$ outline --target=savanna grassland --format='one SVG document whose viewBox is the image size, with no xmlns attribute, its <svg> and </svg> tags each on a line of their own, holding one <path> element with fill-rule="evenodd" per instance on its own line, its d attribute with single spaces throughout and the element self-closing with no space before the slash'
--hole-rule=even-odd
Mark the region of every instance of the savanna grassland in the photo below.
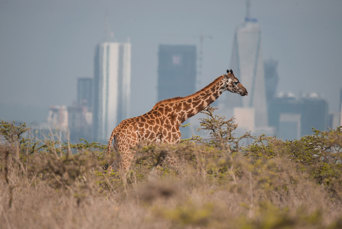
<svg viewBox="0 0 342 229">
<path fill-rule="evenodd" d="M 252 136 L 248 133 L 239 137 L 234 136 L 236 125 L 233 120 L 226 120 L 215 115 L 212 109 L 208 109 L 201 125 L 203 131 L 207 131 L 210 138 L 206 139 L 195 137 L 176 145 L 153 145 L 137 147 L 136 157 L 128 176 L 127 186 L 124 186 L 116 169 L 109 173 L 102 169 L 106 162 L 117 157 L 115 151 L 110 155 L 105 155 L 105 146 L 98 143 L 91 143 L 84 140 L 77 144 L 63 143 L 53 138 L 41 140 L 35 138 L 25 124 L 0 122 L 1 143 L 0 148 L 0 228 L 241 228 L 342 228 L 342 128 L 323 132 L 314 130 L 311 136 L 305 136 L 299 140 L 283 141 L 274 137 Z"/>
</svg>

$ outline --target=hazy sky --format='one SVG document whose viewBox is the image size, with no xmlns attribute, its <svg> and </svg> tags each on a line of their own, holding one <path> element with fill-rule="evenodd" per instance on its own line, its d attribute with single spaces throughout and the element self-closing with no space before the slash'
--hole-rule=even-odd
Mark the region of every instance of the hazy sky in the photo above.
<svg viewBox="0 0 342 229">
<path fill-rule="evenodd" d="M 158 44 L 199 44 L 200 34 L 213 37 L 204 41 L 203 72 L 197 83 L 198 88 L 204 86 L 218 76 L 224 73 L 229 66 L 235 28 L 243 22 L 245 14 L 245 1 L 241 0 L 60 0 L 0 0 L 0 118 L 30 121 L 41 121 L 46 119 L 48 107 L 52 105 L 71 105 L 76 99 L 76 83 L 78 77 L 93 77 L 95 45 L 104 40 L 106 28 L 114 32 L 115 40 L 121 42 L 130 39 L 132 46 L 132 98 L 131 115 L 139 115 L 149 110 L 156 101 L 157 67 Z M 278 91 L 293 92 L 297 94 L 311 92 L 317 92 L 329 102 L 330 111 L 337 111 L 339 92 L 342 84 L 342 0 L 251 0 L 251 16 L 258 19 L 262 29 L 262 46 L 264 59 L 272 58 L 279 61 L 278 72 L 280 77 Z"/>
</svg>

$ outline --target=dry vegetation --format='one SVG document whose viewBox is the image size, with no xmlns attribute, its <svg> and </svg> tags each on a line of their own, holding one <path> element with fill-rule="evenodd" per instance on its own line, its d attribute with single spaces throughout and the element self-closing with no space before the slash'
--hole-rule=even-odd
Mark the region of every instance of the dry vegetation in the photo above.
<svg viewBox="0 0 342 229">
<path fill-rule="evenodd" d="M 213 109 L 208 109 L 206 118 L 202 120 L 202 128 L 209 131 L 211 138 L 207 140 L 196 138 L 185 141 L 177 145 L 150 145 L 136 149 L 136 161 L 129 174 L 128 185 L 125 189 L 117 172 L 107 173 L 101 167 L 109 160 L 102 145 L 85 141 L 75 145 L 62 143 L 54 140 L 42 141 L 31 137 L 25 125 L 13 123 L 1 122 L 0 131 L 2 138 L 0 149 L 0 228 L 247 228 L 342 228 L 342 135 L 341 128 L 324 132 L 314 131 L 312 136 L 308 136 L 298 140 L 285 142 L 275 138 L 261 136 L 253 137 L 247 134 L 237 139 L 232 133 L 236 127 L 233 120 L 225 120 L 213 114 Z M 246 139 L 252 144 L 241 146 Z"/>
</svg>

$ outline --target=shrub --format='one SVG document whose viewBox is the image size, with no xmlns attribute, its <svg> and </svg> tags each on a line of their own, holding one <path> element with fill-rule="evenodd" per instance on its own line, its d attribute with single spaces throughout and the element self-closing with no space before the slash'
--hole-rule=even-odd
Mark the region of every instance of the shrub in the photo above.
<svg viewBox="0 0 342 229">
<path fill-rule="evenodd" d="M 77 145 L 48 139 L 34 139 L 27 134 L 28 128 L 24 124 L 1 122 L 0 131 L 3 140 L 0 146 L 0 205 L 0 228 L 41 227 L 54 228 L 58 227 L 77 228 L 91 227 L 140 228 L 340 228 L 342 224 L 342 176 L 341 159 L 342 139 L 341 128 L 327 131 L 314 131 L 312 135 L 293 141 L 283 141 L 274 137 L 252 136 L 248 133 L 239 137 L 235 135 L 236 125 L 233 120 L 227 120 L 214 114 L 214 110 L 210 108 L 206 111 L 207 117 L 202 120 L 202 128 L 209 131 L 210 139 L 193 138 L 176 145 L 157 144 L 139 147 L 135 150 L 136 156 L 130 172 L 128 184 L 125 188 L 117 170 L 110 173 L 102 170 L 103 165 L 118 154 L 105 155 L 105 146 L 98 143 L 82 140 Z M 249 145 L 243 144 L 245 140 L 251 141 Z"/>
</svg>

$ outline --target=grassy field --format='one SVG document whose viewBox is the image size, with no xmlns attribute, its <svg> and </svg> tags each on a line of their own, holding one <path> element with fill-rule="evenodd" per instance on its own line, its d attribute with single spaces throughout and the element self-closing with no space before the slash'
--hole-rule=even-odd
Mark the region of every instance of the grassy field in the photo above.
<svg viewBox="0 0 342 229">
<path fill-rule="evenodd" d="M 101 167 L 109 160 L 116 157 L 115 152 L 111 155 L 104 155 L 105 150 L 103 145 L 83 141 L 78 144 L 63 143 L 53 140 L 37 140 L 29 135 L 25 125 L 5 122 L 1 122 L 0 171 L 0 228 L 247 228 L 342 228 L 342 129 L 331 130 L 326 132 L 314 131 L 312 135 L 293 141 L 282 141 L 276 138 L 263 136 L 253 137 L 247 134 L 238 139 L 233 133 L 236 127 L 233 120 L 225 120 L 208 112 L 208 118 L 202 120 L 202 128 L 209 132 L 210 140 L 196 138 L 185 141 L 177 145 L 159 145 L 141 146 L 136 149 L 136 159 L 128 176 L 128 185 L 124 188 L 118 172 L 105 173 Z M 241 146 L 246 139 L 252 144 Z"/>
</svg>

